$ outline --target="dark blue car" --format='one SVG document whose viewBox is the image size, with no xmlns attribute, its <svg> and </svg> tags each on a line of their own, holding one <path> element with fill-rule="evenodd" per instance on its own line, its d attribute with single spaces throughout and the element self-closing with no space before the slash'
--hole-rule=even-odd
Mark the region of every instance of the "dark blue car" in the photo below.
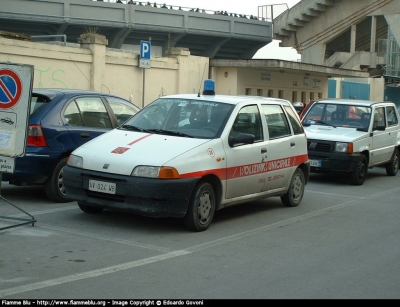
<svg viewBox="0 0 400 307">
<path fill-rule="evenodd" d="M 31 185 L 35 184 L 44 185 L 44 189 L 49 199 L 58 202 L 72 201 L 66 197 L 63 182 L 63 169 L 70 153 L 79 146 L 107 131 L 119 126 L 129 118 L 138 112 L 139 108 L 129 101 L 114 95 L 91 91 L 66 89 L 34 89 L 32 93 L 31 108 L 28 131 L 26 154 L 24 157 L 16 157 L 14 173 L 3 173 L 2 180 L 14 185 Z"/>
</svg>

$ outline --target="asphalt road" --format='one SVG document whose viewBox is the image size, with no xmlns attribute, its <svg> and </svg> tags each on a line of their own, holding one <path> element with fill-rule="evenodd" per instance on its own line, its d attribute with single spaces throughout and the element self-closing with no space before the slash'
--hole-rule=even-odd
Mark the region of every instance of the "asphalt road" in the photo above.
<svg viewBox="0 0 400 307">
<path fill-rule="evenodd" d="M 2 182 L 1 197 L 37 218 L 37 223 L 0 230 L 0 299 L 203 299 L 400 299 L 400 293 L 400 183 L 400 173 L 395 177 L 386 176 L 384 168 L 373 168 L 363 186 L 351 186 L 347 176 L 312 174 L 302 202 L 297 208 L 285 208 L 277 197 L 224 209 L 217 212 L 213 222 L 207 231 L 198 233 L 188 231 L 179 219 L 157 219 L 106 211 L 98 215 L 83 214 L 75 202 L 60 204 L 49 201 L 39 187 L 14 187 Z M 28 216 L 0 198 L 0 216 L 24 218 Z M 7 219 L 0 219 L 0 228 L 16 223 Z"/>
</svg>

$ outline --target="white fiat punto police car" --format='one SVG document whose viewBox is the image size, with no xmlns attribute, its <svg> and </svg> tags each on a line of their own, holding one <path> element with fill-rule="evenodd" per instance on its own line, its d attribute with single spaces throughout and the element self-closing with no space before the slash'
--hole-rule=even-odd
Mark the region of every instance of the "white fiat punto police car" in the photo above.
<svg viewBox="0 0 400 307">
<path fill-rule="evenodd" d="M 194 231 L 203 231 L 208 228 L 216 211 L 225 207 L 268 197 L 279 196 L 285 206 L 296 207 L 302 200 L 310 169 L 307 151 L 307 139 L 295 109 L 288 100 L 255 96 L 236 96 L 214 95 L 214 80 L 205 80 L 203 94 L 183 94 L 160 97 L 144 108 L 122 125 L 90 141 L 73 151 L 63 172 L 63 179 L 68 197 L 77 201 L 82 211 L 89 213 L 96 213 L 108 209 L 156 217 L 173 217 L 182 218 L 187 228 Z"/>
</svg>

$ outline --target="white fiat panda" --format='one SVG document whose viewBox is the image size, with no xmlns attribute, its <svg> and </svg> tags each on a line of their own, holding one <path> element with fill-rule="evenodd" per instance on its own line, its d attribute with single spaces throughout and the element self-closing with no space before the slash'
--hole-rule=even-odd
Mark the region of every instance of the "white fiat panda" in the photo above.
<svg viewBox="0 0 400 307">
<path fill-rule="evenodd" d="M 292 207 L 298 206 L 302 200 L 310 169 L 307 151 L 307 140 L 295 109 L 288 100 L 255 96 L 236 96 L 214 95 L 214 80 L 205 80 L 203 93 L 164 96 L 152 102 L 120 126 L 77 148 L 70 156 L 63 173 L 67 196 L 77 201 L 80 208 L 87 213 L 97 213 L 107 209 L 133 213 L 146 216 L 182 218 L 187 228 L 194 231 L 205 231 L 209 226 L 216 210 L 229 206 L 278 195 L 284 205 Z"/>
</svg>

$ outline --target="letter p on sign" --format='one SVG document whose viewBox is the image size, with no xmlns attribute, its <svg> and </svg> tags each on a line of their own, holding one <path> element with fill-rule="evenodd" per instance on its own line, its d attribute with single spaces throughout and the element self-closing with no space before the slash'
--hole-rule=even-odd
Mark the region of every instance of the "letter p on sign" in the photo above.
<svg viewBox="0 0 400 307">
<path fill-rule="evenodd" d="M 150 60 L 151 50 L 151 42 L 149 41 L 141 41 L 140 44 L 140 58 L 142 59 L 146 59 Z"/>
</svg>

